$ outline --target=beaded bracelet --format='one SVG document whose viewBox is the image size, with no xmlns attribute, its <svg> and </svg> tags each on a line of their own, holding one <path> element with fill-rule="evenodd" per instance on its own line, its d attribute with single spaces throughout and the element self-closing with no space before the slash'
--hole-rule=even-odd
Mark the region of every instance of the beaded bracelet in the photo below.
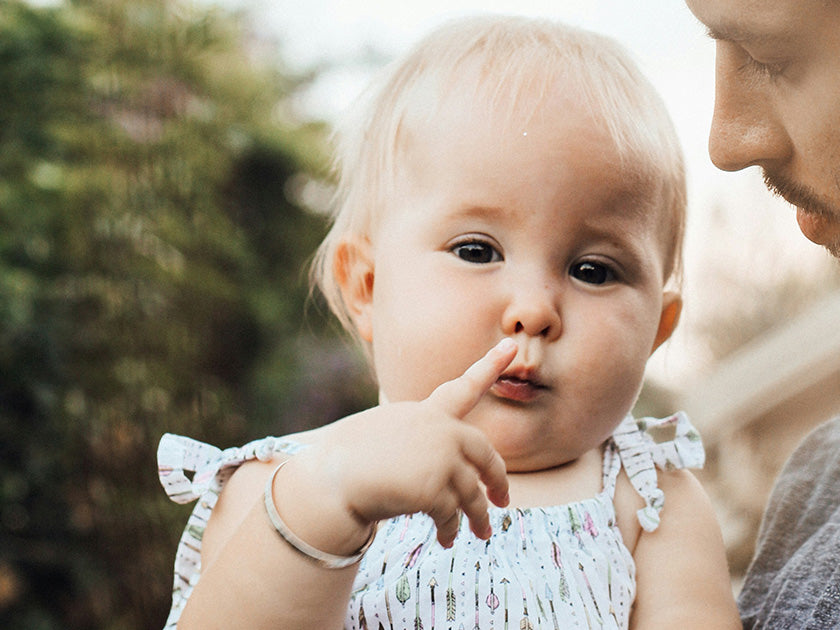
<svg viewBox="0 0 840 630">
<path fill-rule="evenodd" d="M 358 551 L 349 556 L 340 556 L 321 551 L 304 542 L 291 531 L 281 518 L 274 503 L 272 490 L 274 480 L 278 472 L 289 460 L 286 460 L 276 467 L 266 483 L 264 495 L 265 510 L 272 525 L 279 535 L 296 551 L 325 568 L 332 569 L 339 569 L 347 567 L 359 562 L 372 543 L 376 533 L 376 525 L 372 526 L 370 536 Z"/>
</svg>

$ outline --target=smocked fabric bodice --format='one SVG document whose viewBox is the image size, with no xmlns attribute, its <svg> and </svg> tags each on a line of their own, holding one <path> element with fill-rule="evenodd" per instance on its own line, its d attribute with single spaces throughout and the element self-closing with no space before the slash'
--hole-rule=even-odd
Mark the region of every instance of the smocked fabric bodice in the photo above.
<svg viewBox="0 0 840 630">
<path fill-rule="evenodd" d="M 702 467 L 704 455 L 699 436 L 683 413 L 663 419 L 625 419 L 604 446 L 602 491 L 593 497 L 563 505 L 518 509 L 490 508 L 493 535 L 487 542 L 474 536 L 464 518 L 453 548 L 445 549 L 437 543 L 433 520 L 422 513 L 397 517 L 381 522 L 374 541 L 359 566 L 345 621 L 346 629 L 397 630 L 520 628 L 627 628 L 635 592 L 635 563 L 618 530 L 613 500 L 616 481 L 622 466 L 646 504 L 637 514 L 643 529 L 656 529 L 664 498 L 656 483 L 656 468 Z M 199 499 L 184 532 L 176 556 L 172 609 L 166 627 L 173 629 L 200 574 L 201 537 L 222 486 L 237 467 L 250 459 L 270 460 L 275 453 L 293 454 L 307 446 L 285 438 L 268 438 L 223 451 L 191 439 L 167 434 L 161 441 L 158 456 L 161 481 L 172 500 L 183 503 Z M 184 471 L 195 471 L 191 481 Z"/>
<path fill-rule="evenodd" d="M 434 524 L 428 516 L 420 514 L 392 519 L 381 525 L 375 540 L 359 568 L 344 628 L 398 629 L 433 628 L 554 628 L 626 627 L 635 593 L 635 565 L 617 530 L 611 498 L 603 493 L 593 498 L 561 506 L 510 510 L 491 508 L 490 517 L 494 533 L 488 542 L 472 536 L 465 518 L 453 547 L 445 550 L 436 542 Z"/>
</svg>

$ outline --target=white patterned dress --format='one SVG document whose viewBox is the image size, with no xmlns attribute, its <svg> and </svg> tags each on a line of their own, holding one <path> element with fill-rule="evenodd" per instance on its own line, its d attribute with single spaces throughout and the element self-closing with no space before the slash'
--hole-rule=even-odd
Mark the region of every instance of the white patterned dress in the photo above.
<svg viewBox="0 0 840 630">
<path fill-rule="evenodd" d="M 705 457 L 699 435 L 682 412 L 664 419 L 626 417 L 605 446 L 603 460 L 603 489 L 596 496 L 564 505 L 522 509 L 490 508 L 493 535 L 487 542 L 473 536 L 465 519 L 453 548 L 445 549 L 436 542 L 434 523 L 424 514 L 407 515 L 383 521 L 367 554 L 360 563 L 345 620 L 345 629 L 396 630 L 467 630 L 510 629 L 627 628 L 635 593 L 635 564 L 617 526 L 613 496 L 621 465 L 646 504 L 638 513 L 640 523 L 648 532 L 657 528 L 664 498 L 657 485 L 656 468 L 701 468 Z M 158 452 L 160 479 L 169 496 L 179 504 L 199 499 L 180 541 L 176 558 L 172 608 L 165 628 L 173 629 L 200 574 L 200 548 L 204 528 L 224 483 L 239 465 L 253 459 L 269 460 L 276 453 L 294 454 L 306 446 L 284 438 L 267 438 L 224 451 L 188 438 L 167 434 L 162 438 Z M 191 482 L 185 472 L 195 471 Z"/>
</svg>

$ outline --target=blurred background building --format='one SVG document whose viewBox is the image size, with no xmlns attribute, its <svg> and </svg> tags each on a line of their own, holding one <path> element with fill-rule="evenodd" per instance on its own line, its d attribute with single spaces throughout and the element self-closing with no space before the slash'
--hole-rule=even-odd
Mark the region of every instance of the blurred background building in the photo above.
<svg viewBox="0 0 840 630">
<path fill-rule="evenodd" d="M 840 300 L 840 292 L 835 291 L 795 316 L 782 319 L 777 326 L 742 346 L 723 359 L 688 392 L 681 396 L 682 405 L 702 428 L 709 462 L 701 477 L 714 499 L 721 522 L 735 580 L 739 578 L 749 562 L 761 516 L 774 481 L 791 452 L 811 429 L 837 414 L 840 409 Z"/>
</svg>

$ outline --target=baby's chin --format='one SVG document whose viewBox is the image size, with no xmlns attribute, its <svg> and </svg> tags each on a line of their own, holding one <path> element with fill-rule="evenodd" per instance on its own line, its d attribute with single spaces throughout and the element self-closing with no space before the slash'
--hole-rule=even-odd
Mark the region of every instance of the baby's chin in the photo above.
<svg viewBox="0 0 840 630">
<path fill-rule="evenodd" d="M 531 473 L 550 470 L 559 468 L 575 461 L 586 451 L 560 452 L 556 449 L 545 451 L 522 453 L 510 453 L 506 448 L 497 449 L 505 462 L 508 473 Z"/>
</svg>

